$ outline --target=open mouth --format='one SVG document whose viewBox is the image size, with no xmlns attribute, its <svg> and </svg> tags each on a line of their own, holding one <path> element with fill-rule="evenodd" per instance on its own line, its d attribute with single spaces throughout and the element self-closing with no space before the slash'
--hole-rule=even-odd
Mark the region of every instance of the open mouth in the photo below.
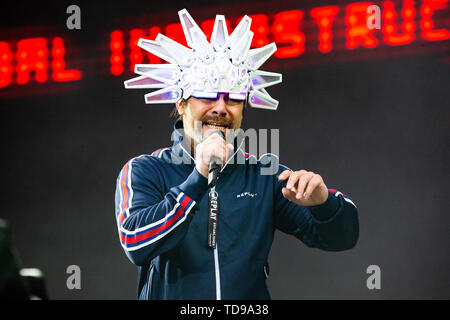
<svg viewBox="0 0 450 320">
<path fill-rule="evenodd" d="M 209 128 L 217 130 L 225 130 L 229 128 L 229 125 L 225 123 L 220 123 L 211 121 L 208 121 L 203 123 L 203 125 L 207 126 Z"/>
</svg>

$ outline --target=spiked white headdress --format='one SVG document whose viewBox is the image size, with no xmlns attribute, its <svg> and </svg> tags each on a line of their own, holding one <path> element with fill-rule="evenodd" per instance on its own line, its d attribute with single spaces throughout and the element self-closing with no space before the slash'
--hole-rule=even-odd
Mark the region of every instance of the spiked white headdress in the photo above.
<svg viewBox="0 0 450 320">
<path fill-rule="evenodd" d="M 150 104 L 159 103 L 173 103 L 191 96 L 204 97 L 211 97 L 219 92 L 228 92 L 238 99 L 245 100 L 248 94 L 248 104 L 254 108 L 277 109 L 278 101 L 272 98 L 264 88 L 282 82 L 282 74 L 257 70 L 277 49 L 274 42 L 260 48 L 250 50 L 253 34 L 250 30 L 251 18 L 246 15 L 240 22 L 232 33 L 228 34 L 225 18 L 222 14 L 216 16 L 210 44 L 207 40 L 206 36 L 192 18 L 185 8 L 178 12 L 187 43 L 190 49 L 161 34 L 156 37 L 156 41 L 139 39 L 138 46 L 169 62 L 171 64 L 135 64 L 135 72 L 141 76 L 125 81 L 125 88 L 160 89 L 145 95 L 145 102 Z"/>
</svg>

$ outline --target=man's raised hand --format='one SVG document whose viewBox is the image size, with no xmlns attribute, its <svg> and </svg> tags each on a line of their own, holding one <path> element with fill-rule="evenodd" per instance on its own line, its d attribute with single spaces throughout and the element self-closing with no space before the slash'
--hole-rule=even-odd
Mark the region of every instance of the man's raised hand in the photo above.
<svg viewBox="0 0 450 320">
<path fill-rule="evenodd" d="M 322 204 L 328 199 L 328 190 L 321 176 L 312 172 L 304 170 L 295 171 L 285 170 L 279 176 L 280 181 L 287 181 L 286 186 L 282 190 L 283 196 L 292 202 L 304 206 L 314 206 Z"/>
</svg>

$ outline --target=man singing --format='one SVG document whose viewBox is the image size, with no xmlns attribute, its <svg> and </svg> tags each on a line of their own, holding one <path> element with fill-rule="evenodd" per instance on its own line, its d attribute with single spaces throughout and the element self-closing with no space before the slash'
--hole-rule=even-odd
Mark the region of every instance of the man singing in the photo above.
<svg viewBox="0 0 450 320">
<path fill-rule="evenodd" d="M 275 110 L 279 104 L 263 88 L 281 82 L 281 74 L 257 70 L 277 50 L 274 43 L 258 49 L 249 49 L 253 35 L 250 29 L 251 19 L 246 15 L 229 36 L 224 16 L 217 15 L 210 43 L 185 8 L 179 14 L 189 49 L 160 34 L 155 41 L 140 39 L 138 46 L 166 60 L 169 64 L 154 65 L 150 64 L 136 65 L 136 72 L 139 76 L 125 82 L 125 88 L 158 88 L 145 96 L 146 103 L 174 103 L 180 119 L 175 123 L 171 147 L 158 149 L 150 155 L 142 155 L 127 162 L 118 175 L 116 193 L 116 217 L 121 245 L 132 262 L 138 266 L 138 299 L 271 299 L 266 284 L 268 273 L 268 257 L 276 229 L 296 237 L 308 246 L 328 251 L 348 250 L 356 245 L 359 231 L 357 210 L 353 202 L 344 194 L 334 189 L 328 189 L 321 175 L 306 170 L 292 171 L 279 164 L 275 156 L 268 154 L 258 160 L 242 151 L 243 137 L 239 133 L 246 102 L 251 107 Z M 214 171 L 215 163 L 220 167 Z"/>
</svg>

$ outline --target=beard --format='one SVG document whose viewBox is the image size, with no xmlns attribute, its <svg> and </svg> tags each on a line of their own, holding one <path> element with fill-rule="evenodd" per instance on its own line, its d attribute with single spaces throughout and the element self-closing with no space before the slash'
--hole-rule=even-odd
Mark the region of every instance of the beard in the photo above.
<svg viewBox="0 0 450 320">
<path fill-rule="evenodd" d="M 194 120 L 193 126 L 190 128 L 184 128 L 190 139 L 191 147 L 194 148 L 197 144 L 201 143 L 211 135 L 217 131 L 222 131 L 225 137 L 226 143 L 232 143 L 235 138 L 241 130 L 240 128 L 235 128 L 235 125 L 233 121 L 229 119 L 225 119 L 217 117 L 206 116 L 200 120 Z"/>
</svg>

